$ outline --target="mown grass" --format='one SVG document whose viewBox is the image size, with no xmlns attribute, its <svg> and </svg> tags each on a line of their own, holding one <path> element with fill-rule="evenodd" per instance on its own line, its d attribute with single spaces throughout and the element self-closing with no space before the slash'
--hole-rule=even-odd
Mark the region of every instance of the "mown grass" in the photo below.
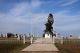
<svg viewBox="0 0 80 53">
<path fill-rule="evenodd" d="M 12 40 L 0 40 L 0 53 L 20 53 L 23 48 L 30 45 L 30 43 L 28 42 L 25 44 L 22 43 L 22 41 Z"/>
<path fill-rule="evenodd" d="M 74 39 L 76 40 L 67 40 L 63 42 L 65 43 L 61 44 L 57 43 L 56 45 L 60 51 L 60 53 L 80 53 L 80 40 Z"/>
</svg>

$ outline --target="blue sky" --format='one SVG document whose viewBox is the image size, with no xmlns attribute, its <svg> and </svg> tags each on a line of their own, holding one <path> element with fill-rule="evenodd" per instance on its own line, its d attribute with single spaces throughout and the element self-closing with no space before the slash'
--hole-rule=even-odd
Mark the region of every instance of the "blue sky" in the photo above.
<svg viewBox="0 0 80 53">
<path fill-rule="evenodd" d="M 69 35 L 71 34 L 79 36 L 80 34 L 80 23 L 79 25 L 80 21 L 80 6 L 79 8 L 80 4 L 80 0 L 0 0 L 0 33 L 5 33 L 9 32 L 16 33 L 22 33 L 26 34 L 24 33 L 28 34 L 30 33 L 34 34 L 39 35 L 43 34 L 43 32 L 45 28 L 44 24 L 46 23 L 48 15 L 50 14 L 48 13 L 52 13 L 54 17 L 55 22 L 54 22 L 53 26 L 54 30 L 55 31 L 61 34 L 62 35 Z"/>
</svg>

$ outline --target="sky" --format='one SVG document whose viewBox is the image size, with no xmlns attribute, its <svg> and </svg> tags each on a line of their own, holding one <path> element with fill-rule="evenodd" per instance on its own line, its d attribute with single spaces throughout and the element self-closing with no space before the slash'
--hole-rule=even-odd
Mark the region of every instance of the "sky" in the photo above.
<svg viewBox="0 0 80 53">
<path fill-rule="evenodd" d="M 56 31 L 57 33 L 61 33 L 59 34 L 64 36 L 72 34 L 72 35 L 79 36 L 80 34 L 80 6 L 79 8 L 80 4 L 80 0 L 0 0 L 0 33 L 5 33 L 9 32 L 14 33 L 25 34 L 29 34 L 29 33 L 42 36 L 42 34 L 45 32 L 43 32 L 45 29 L 45 25 L 44 25 L 47 21 L 47 20 L 49 13 L 52 13 L 54 18 L 53 29 L 53 31 Z"/>
</svg>

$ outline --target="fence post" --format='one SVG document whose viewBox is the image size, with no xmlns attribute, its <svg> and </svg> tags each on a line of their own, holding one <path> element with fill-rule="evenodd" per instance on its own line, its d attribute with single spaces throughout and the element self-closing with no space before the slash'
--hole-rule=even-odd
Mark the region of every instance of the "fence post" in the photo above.
<svg viewBox="0 0 80 53">
<path fill-rule="evenodd" d="M 25 45 L 25 36 L 23 34 L 23 42 Z"/>
<path fill-rule="evenodd" d="M 63 36 L 61 36 L 61 44 L 63 44 Z"/>
</svg>

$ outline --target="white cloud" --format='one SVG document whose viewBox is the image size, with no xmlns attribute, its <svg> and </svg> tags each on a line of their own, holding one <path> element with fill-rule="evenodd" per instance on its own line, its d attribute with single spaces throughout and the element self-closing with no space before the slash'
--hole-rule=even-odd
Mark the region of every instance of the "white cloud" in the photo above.
<svg viewBox="0 0 80 53">
<path fill-rule="evenodd" d="M 32 13 L 32 11 L 33 11 L 39 7 L 41 6 L 42 2 L 38 0 L 34 0 L 36 1 L 31 1 L 31 3 L 25 2 L 19 4 L 15 4 L 17 5 L 12 9 L 10 10 L 9 14 L 11 14 L 13 16 L 20 16 L 21 14 L 28 13 Z"/>
<path fill-rule="evenodd" d="M 25 1 L 24 3 L 19 3 L 19 4 L 16 4 L 16 6 L 13 7 L 7 14 L 3 14 L 4 15 L 0 14 L 1 15 L 0 18 L 2 18 L 2 19 L 0 19 L 0 28 L 1 30 L 0 30 L 0 33 L 13 32 L 13 33 L 30 33 L 30 29 L 31 27 L 36 28 L 39 25 L 39 28 L 44 27 L 42 26 L 40 27 L 40 25 L 44 25 L 44 23 L 42 24 L 42 22 L 47 22 L 44 20 L 48 17 L 46 17 L 47 16 L 47 13 L 33 13 L 34 10 L 36 10 L 38 7 L 40 7 L 42 3 L 40 1 L 37 1 L 38 0 L 32 1 L 31 3 L 26 3 Z M 32 23 L 32 26 L 31 26 L 31 23 Z M 37 31 L 35 30 L 35 31 Z M 41 24 L 40 23 L 41 23 Z"/>
<path fill-rule="evenodd" d="M 34 11 L 42 5 L 42 2 L 37 0 L 34 0 L 36 1 L 33 1 L 30 3 L 23 2 L 25 3 L 16 4 L 16 6 L 10 10 L 11 11 L 7 13 L 9 14 L 0 14 L 0 19 L 1 17 L 0 22 L 0 32 L 12 32 L 16 33 L 14 32 L 18 33 L 16 32 L 23 33 L 30 33 L 30 31 L 31 29 L 29 28 L 33 27 L 32 31 L 33 29 L 33 33 L 39 32 L 37 33 L 42 32 L 43 32 L 44 28 L 44 25 L 47 19 L 48 13 L 36 13 L 32 12 Z M 79 19 L 80 15 L 79 13 L 74 15 L 68 15 L 70 14 L 67 14 L 71 12 L 67 10 L 62 10 L 64 11 L 60 11 L 54 14 L 54 20 L 55 18 L 54 26 L 53 26 L 56 31 L 62 31 L 60 32 L 69 31 L 76 31 L 80 29 L 79 27 L 80 27 L 79 23 L 80 21 L 80 17 Z M 65 5 L 70 5 L 73 3 L 69 4 L 64 5 L 67 6 Z M 31 25 L 32 22 L 32 27 Z"/>
<path fill-rule="evenodd" d="M 23 31 L 27 32 L 25 31 L 26 29 L 28 33 L 29 32 L 31 31 L 29 31 L 30 25 L 31 20 L 29 19 L 34 19 L 31 17 L 34 17 L 38 15 L 39 14 L 35 14 L 31 11 L 33 11 L 39 7 L 41 6 L 41 2 L 37 0 L 34 1 L 30 2 L 32 3 L 28 3 L 26 2 L 17 4 L 11 9 L 10 10 L 7 14 L 0 14 L 0 19 L 1 17 L 0 22 L 0 32 L 18 32 L 22 31 L 25 32 Z M 35 19 L 37 19 L 36 17 Z M 27 30 L 27 29 L 28 29 L 29 30 Z"/>
<path fill-rule="evenodd" d="M 60 6 L 66 6 L 71 5 L 79 1 L 80 0 L 62 0 L 58 2 Z"/>
<path fill-rule="evenodd" d="M 76 32 L 80 30 L 80 24 L 79 26 L 80 20 L 80 15 L 79 14 L 71 15 L 67 14 L 71 12 L 64 10 L 66 11 L 61 11 L 54 14 L 55 19 L 54 28 L 55 30 L 63 32 L 73 32 L 73 34 L 76 30 Z"/>
</svg>

